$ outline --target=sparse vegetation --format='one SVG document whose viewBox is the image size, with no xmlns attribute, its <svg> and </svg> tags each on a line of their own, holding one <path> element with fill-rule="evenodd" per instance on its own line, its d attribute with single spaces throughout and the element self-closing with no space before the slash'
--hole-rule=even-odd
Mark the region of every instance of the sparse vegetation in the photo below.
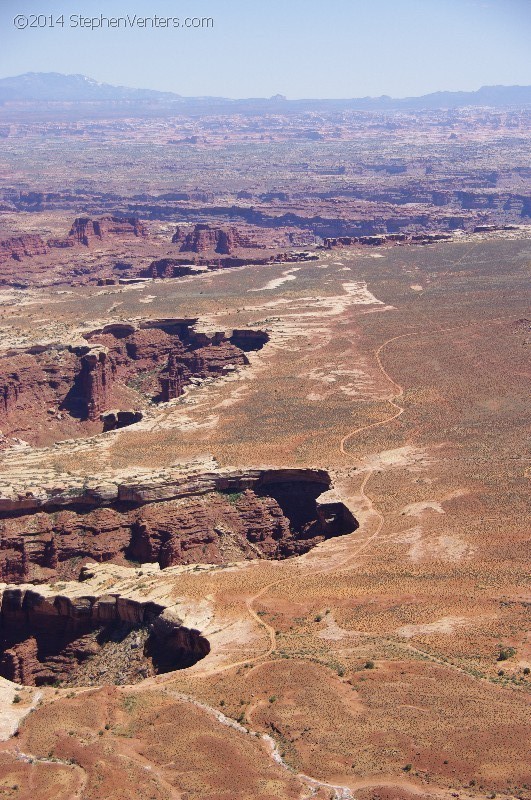
<svg viewBox="0 0 531 800">
<path fill-rule="evenodd" d="M 500 661 L 505 661 L 511 659 L 515 655 L 516 651 L 513 647 L 504 647 L 500 649 L 497 660 Z"/>
<path fill-rule="evenodd" d="M 228 501 L 231 505 L 236 505 L 239 501 L 241 498 L 243 494 L 242 492 L 235 491 L 233 492 L 228 492 L 224 495 L 227 497 Z"/>
<path fill-rule="evenodd" d="M 137 704 L 137 696 L 130 694 L 124 697 L 122 703 L 125 710 L 129 713 L 133 712 Z"/>
</svg>

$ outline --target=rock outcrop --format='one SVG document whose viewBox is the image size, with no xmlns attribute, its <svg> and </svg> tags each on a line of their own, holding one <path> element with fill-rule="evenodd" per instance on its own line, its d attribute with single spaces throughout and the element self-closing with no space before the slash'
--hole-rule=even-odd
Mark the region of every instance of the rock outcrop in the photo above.
<svg viewBox="0 0 531 800">
<path fill-rule="evenodd" d="M 57 422 L 70 414 L 80 419 L 97 420 L 110 401 L 115 373 L 115 364 L 103 348 L 85 346 L 80 349 L 57 346 L 38 349 L 31 348 L 24 352 L 0 357 L 0 418 L 2 427 L 6 432 L 26 431 L 26 426 L 34 426 L 40 416 L 49 423 Z"/>
<path fill-rule="evenodd" d="M 84 217 L 76 218 L 72 226 L 68 235 L 69 240 L 85 246 L 89 246 L 96 241 L 100 241 L 109 237 L 117 236 L 121 238 L 126 237 L 147 237 L 148 233 L 146 227 L 140 220 L 135 217 L 121 217 L 108 215 L 95 219 Z"/>
<path fill-rule="evenodd" d="M 451 235 L 444 233 L 430 233 L 410 235 L 402 233 L 396 233 L 392 234 L 363 236 L 352 236 L 324 237 L 322 246 L 326 249 L 332 249 L 338 247 L 346 247 L 355 245 L 370 246 L 379 246 L 393 244 L 428 244 L 451 239 Z"/>
<path fill-rule="evenodd" d="M 96 219 L 85 217 L 76 218 L 66 238 L 51 238 L 46 241 L 39 234 L 24 234 L 0 240 L 0 264 L 7 263 L 12 260 L 20 261 L 24 259 L 47 254 L 53 249 L 57 248 L 61 249 L 73 247 L 77 245 L 89 246 L 94 243 L 113 238 L 127 239 L 132 237 L 145 238 L 149 235 L 146 227 L 137 217 L 123 217 L 107 215 Z"/>
<path fill-rule="evenodd" d="M 182 277 L 187 275 L 194 274 L 195 269 L 188 263 L 186 263 L 186 259 L 165 258 L 152 261 L 146 271 L 146 275 L 152 278 L 169 278 Z"/>
<path fill-rule="evenodd" d="M 29 581 L 44 582 L 56 577 L 75 577 L 80 559 L 125 564 L 136 562 L 155 562 L 163 568 L 181 564 L 204 563 L 224 563 L 243 559 L 266 558 L 279 559 L 303 553 L 327 538 L 353 532 L 359 525 L 344 503 L 319 498 L 331 485 L 330 477 L 323 470 L 271 470 L 228 471 L 190 475 L 177 471 L 147 481 L 108 487 L 54 488 L 46 498 L 22 497 L 17 501 L 0 500 L 4 510 L 0 524 L 0 574 L 3 580 L 12 582 Z"/>
<path fill-rule="evenodd" d="M 81 398 L 86 405 L 86 415 L 89 420 L 95 420 L 99 419 L 103 411 L 107 408 L 111 392 L 112 383 L 115 377 L 116 367 L 113 360 L 104 349 L 96 349 L 81 357 L 81 368 L 78 379 L 80 394 Z"/>
<path fill-rule="evenodd" d="M 44 347 L 36 352 L 32 347 L 22 352 L 10 351 L 0 357 L 0 418 L 4 427 L 9 430 L 16 426 L 10 424 L 10 417 L 26 415 L 34 409 L 40 409 L 44 411 L 53 404 L 58 405 L 58 398 L 65 397 L 71 388 L 80 370 L 80 361 L 72 351 L 64 347 Z"/>
<path fill-rule="evenodd" d="M 3 414 L 7 414 L 17 404 L 21 389 L 21 385 L 20 378 L 17 372 L 14 372 L 9 375 L 4 375 L 4 381 L 2 385 L 0 385 L 0 409 Z"/>
<path fill-rule="evenodd" d="M 142 412 L 130 410 L 110 410 L 101 414 L 100 418 L 103 423 L 103 431 L 106 432 L 129 426 L 141 421 L 143 417 Z"/>
<path fill-rule="evenodd" d="M 195 331 L 187 320 L 165 320 L 149 322 L 143 327 L 130 329 L 108 326 L 101 331 L 88 335 L 89 342 L 106 347 L 118 375 L 125 382 L 133 380 L 141 391 L 153 399 L 165 401 L 180 396 L 192 377 L 202 379 L 223 374 L 249 363 L 245 353 L 232 342 L 230 337 L 221 332 L 208 335 Z"/>
<path fill-rule="evenodd" d="M 161 391 L 161 400 L 165 402 L 178 397 L 182 394 L 184 390 L 185 380 L 184 365 L 178 361 L 177 356 L 172 353 L 168 358 L 167 364 L 160 377 Z"/>
<path fill-rule="evenodd" d="M 20 261 L 24 258 L 45 254 L 48 252 L 48 246 L 41 236 L 34 234 L 25 234 L 20 236 L 14 237 L 0 241 L 0 264 L 12 260 Z"/>
<path fill-rule="evenodd" d="M 199 629 L 205 627 L 206 615 L 166 605 L 156 600 L 112 590 L 117 582 L 99 579 L 100 570 L 123 570 L 129 582 L 130 572 L 121 566 L 80 567 L 87 559 L 127 566 L 142 564 L 141 572 L 178 565 L 232 563 L 241 559 L 283 558 L 302 553 L 326 539 L 354 531 L 358 525 L 350 510 L 330 491 L 331 479 L 323 470 L 238 470 L 187 475 L 179 470 L 163 479 L 119 486 L 114 497 L 85 487 L 82 493 L 59 494 L 56 487 L 40 510 L 25 508 L 24 500 L 3 517 L 0 530 L 0 562 L 3 578 L 11 583 L 0 587 L 0 676 L 29 685 L 90 685 L 95 682 L 130 683 L 154 674 L 190 666 L 209 653 L 210 645 Z M 67 580 L 79 574 L 79 582 L 61 585 L 43 583 L 59 577 Z"/>
<path fill-rule="evenodd" d="M 199 223 L 191 230 L 187 228 L 178 227 L 172 238 L 172 244 L 178 244 L 181 252 L 191 252 L 196 253 L 213 252 L 224 255 L 230 255 L 237 249 L 252 249 L 264 247 L 264 245 L 259 243 L 252 237 L 243 233 L 237 228 L 232 226 L 226 227 L 214 227 L 204 223 Z"/>
<path fill-rule="evenodd" d="M 249 255 L 241 251 L 236 255 L 221 256 L 213 250 L 208 251 L 199 250 L 197 255 L 192 255 L 188 258 L 165 258 L 151 262 L 148 266 L 140 271 L 140 277 L 159 278 L 176 278 L 188 275 L 196 275 L 203 271 L 231 268 L 253 265 L 267 265 L 279 263 L 297 263 L 317 260 L 318 256 L 310 251 L 294 251 L 265 254 L 259 256 Z"/>
</svg>

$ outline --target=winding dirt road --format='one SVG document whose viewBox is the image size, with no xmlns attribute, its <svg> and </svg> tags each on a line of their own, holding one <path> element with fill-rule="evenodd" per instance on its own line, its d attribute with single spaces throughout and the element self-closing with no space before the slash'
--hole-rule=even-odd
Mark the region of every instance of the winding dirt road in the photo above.
<svg viewBox="0 0 531 800">
<path fill-rule="evenodd" d="M 346 456 L 351 455 L 345 446 L 349 441 L 362 432 L 373 428 L 387 426 L 404 413 L 406 409 L 397 403 L 404 395 L 404 387 L 389 374 L 382 362 L 383 351 L 391 344 L 404 338 L 417 337 L 428 337 L 512 319 L 516 315 L 512 315 L 429 331 L 414 331 L 392 337 L 383 342 L 374 352 L 375 360 L 380 371 L 393 387 L 393 394 L 386 400 L 396 413 L 383 420 L 354 428 L 340 440 L 339 451 Z M 360 487 L 360 495 L 365 501 L 372 516 L 376 518 L 376 529 L 366 538 L 342 561 L 312 572 L 312 576 L 324 574 L 331 571 L 340 572 L 349 569 L 353 560 L 365 549 L 378 538 L 385 523 L 385 517 L 374 505 L 371 499 L 366 493 L 366 487 L 375 470 L 369 470 Z M 269 640 L 269 647 L 260 655 L 238 662 L 216 668 L 208 672 L 209 675 L 246 664 L 269 658 L 276 649 L 276 634 L 274 629 L 258 615 L 253 605 L 271 590 L 289 582 L 290 578 L 281 578 L 265 586 L 258 592 L 246 600 L 246 607 L 249 614 L 267 633 Z M 452 665 L 410 645 L 402 643 L 405 649 L 448 667 Z M 454 668 L 467 675 L 465 670 L 455 666 Z"/>
</svg>

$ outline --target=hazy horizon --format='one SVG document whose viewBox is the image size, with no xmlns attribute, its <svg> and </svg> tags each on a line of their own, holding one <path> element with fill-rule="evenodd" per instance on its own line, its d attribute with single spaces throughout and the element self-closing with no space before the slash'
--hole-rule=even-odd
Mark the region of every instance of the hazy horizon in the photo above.
<svg viewBox="0 0 531 800">
<path fill-rule="evenodd" d="M 293 101 L 318 100 L 342 101 L 371 98 L 376 99 L 388 97 L 394 100 L 403 100 L 416 97 L 418 95 L 411 95 L 399 97 L 386 94 L 380 95 L 368 95 L 348 98 L 332 97 L 325 98 L 317 97 L 312 97 L 288 98 L 281 93 L 277 93 L 277 95 L 265 96 L 254 95 L 246 97 L 235 97 L 231 98 L 220 95 L 202 95 L 205 97 L 240 100 L 265 99 L 272 99 L 281 95 L 284 99 Z M 128 89 L 138 89 L 144 91 L 152 90 L 164 92 L 169 91 L 143 86 L 136 86 L 125 84 L 113 84 L 106 81 L 97 81 L 93 76 L 80 73 L 40 72 L 29 71 L 25 73 L 21 73 L 17 75 L 0 75 L 0 80 L 23 77 L 30 74 L 47 75 L 58 75 L 64 77 L 81 77 L 96 81 L 99 85 L 105 85 Z M 479 86 L 473 89 L 466 90 L 458 89 L 446 90 L 448 89 L 438 89 L 433 92 L 425 93 L 427 97 L 431 94 L 454 92 L 476 92 L 484 88 L 500 87 L 505 88 L 512 88 L 516 87 L 523 88 L 531 85 L 531 84 L 492 84 Z M 175 92 L 175 96 L 188 97 L 193 97 Z"/>
<path fill-rule="evenodd" d="M 370 4 L 356 0 L 333 0 L 325 6 L 323 2 L 294 0 L 289 5 L 278 0 L 252 8 L 242 0 L 207 0 L 200 4 L 187 0 L 177 7 L 171 0 L 161 0 L 148 6 L 145 0 L 86 0 L 82 8 L 74 8 L 69 0 L 32 0 L 23 6 L 19 0 L 6 0 L 0 10 L 0 73 L 7 78 L 29 72 L 53 72 L 85 75 L 102 83 L 171 92 L 185 96 L 219 96 L 236 99 L 284 95 L 289 99 L 345 99 L 386 95 L 394 98 L 413 97 L 440 91 L 474 91 L 485 85 L 531 85 L 531 62 L 528 44 L 531 32 L 531 4 L 526 0 L 374 0 Z M 203 29 L 121 28 L 94 29 L 70 26 L 70 15 L 89 17 L 202 17 L 214 19 L 213 27 Z M 14 27 L 13 18 L 18 14 L 63 15 L 66 25 L 19 30 Z"/>
</svg>

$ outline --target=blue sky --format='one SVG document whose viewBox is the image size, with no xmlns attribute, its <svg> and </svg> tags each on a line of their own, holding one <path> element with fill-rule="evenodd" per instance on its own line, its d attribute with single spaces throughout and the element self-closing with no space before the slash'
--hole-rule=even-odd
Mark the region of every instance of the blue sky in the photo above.
<svg viewBox="0 0 531 800">
<path fill-rule="evenodd" d="M 354 97 L 387 94 L 398 97 L 443 90 L 472 90 L 486 84 L 531 84 L 531 0 L 326 0 L 137 0 L 0 0 L 0 77 L 31 71 L 50 71 L 85 74 L 104 82 L 172 91 L 185 95 L 220 95 L 230 97 L 269 96 L 278 92 L 291 97 Z M 214 17 L 214 28 L 205 30 L 141 29 L 71 29 L 68 24 L 71 13 L 88 17 L 108 16 Z M 12 21 L 15 14 L 65 14 L 65 28 L 15 30 Z"/>
</svg>

